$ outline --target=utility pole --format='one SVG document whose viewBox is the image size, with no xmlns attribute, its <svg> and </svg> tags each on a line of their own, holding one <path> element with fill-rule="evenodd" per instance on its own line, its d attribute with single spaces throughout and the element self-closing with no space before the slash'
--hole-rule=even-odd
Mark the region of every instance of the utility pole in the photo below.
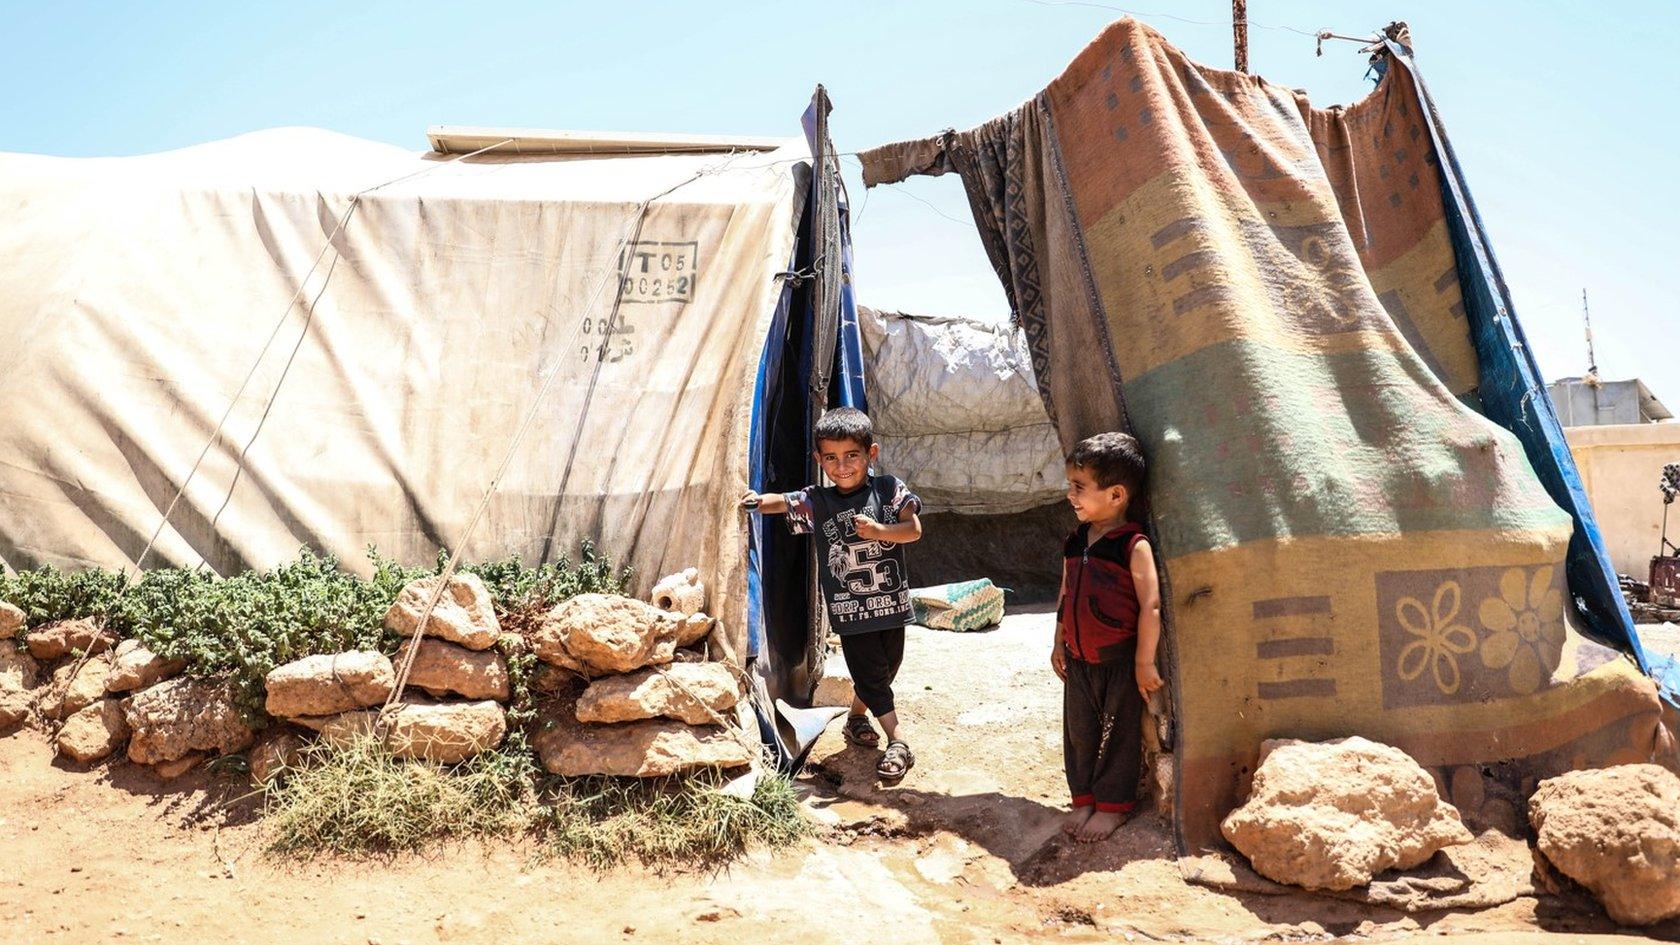
<svg viewBox="0 0 1680 945">
<path fill-rule="evenodd" d="M 1589 365 L 1587 375 L 1588 382 L 1597 382 L 1598 372 L 1593 344 L 1593 336 L 1590 321 L 1590 311 L 1588 307 L 1587 291 L 1584 287 L 1582 292 L 1583 312 L 1583 318 L 1585 329 L 1585 335 Z"/>
<path fill-rule="evenodd" d="M 1233 0 L 1233 27 L 1235 70 L 1246 74 L 1249 70 L 1248 49 L 1248 29 L 1246 13 L 1246 0 Z"/>
</svg>

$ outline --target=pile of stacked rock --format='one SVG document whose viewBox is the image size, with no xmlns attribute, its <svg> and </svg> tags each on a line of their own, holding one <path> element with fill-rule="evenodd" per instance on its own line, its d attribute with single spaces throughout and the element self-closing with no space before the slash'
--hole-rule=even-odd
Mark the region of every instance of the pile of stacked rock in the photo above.
<svg viewBox="0 0 1680 945">
<path fill-rule="evenodd" d="M 705 587 L 693 568 L 659 582 L 649 603 L 617 595 L 583 594 L 555 606 L 527 637 L 502 632 L 489 590 L 476 575 L 452 575 L 428 617 L 425 612 L 442 578 L 435 576 L 408 583 L 387 613 L 384 624 L 404 640 L 394 656 L 366 650 L 309 656 L 278 667 L 265 676 L 265 710 L 274 720 L 259 737 L 238 710 L 230 685 L 180 676 L 182 664 L 162 660 L 135 640 L 120 640 L 94 620 L 66 620 L 28 631 L 24 612 L 0 601 L 0 730 L 34 715 L 54 725 L 59 753 L 83 764 L 107 757 L 127 745 L 128 758 L 172 778 L 211 756 L 249 750 L 252 774 L 263 781 L 292 762 L 309 738 L 340 740 L 363 734 L 376 735 L 398 757 L 440 764 L 453 764 L 501 745 L 507 733 L 511 688 L 506 653 L 532 652 L 542 663 L 536 686 L 545 692 L 531 740 L 543 765 L 554 773 L 659 776 L 708 767 L 733 768 L 753 762 L 757 747 L 740 715 L 743 689 L 738 668 L 709 658 L 708 640 L 716 622 L 704 613 Z M 411 663 L 402 697 L 386 710 L 403 664 Z"/>
<path fill-rule="evenodd" d="M 703 613 L 705 590 L 694 568 L 661 580 L 652 593 L 653 604 L 611 595 L 584 594 L 561 603 L 548 614 L 530 638 L 532 652 L 546 665 L 565 672 L 545 672 L 549 697 L 544 700 L 533 744 L 545 769 L 559 775 L 663 776 L 705 767 L 728 768 L 751 764 L 757 747 L 741 735 L 737 709 L 744 691 L 736 669 L 728 662 L 707 660 L 704 646 L 716 622 Z"/>
</svg>

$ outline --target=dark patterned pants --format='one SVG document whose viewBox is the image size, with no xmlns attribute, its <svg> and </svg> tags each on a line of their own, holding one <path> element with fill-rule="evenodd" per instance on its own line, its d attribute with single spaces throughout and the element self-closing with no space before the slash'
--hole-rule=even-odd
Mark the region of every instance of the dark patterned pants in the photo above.
<svg viewBox="0 0 1680 945">
<path fill-rule="evenodd" d="M 1064 764 L 1074 807 L 1094 805 L 1100 811 L 1128 812 L 1135 805 L 1142 755 L 1141 725 L 1144 703 L 1135 679 L 1135 642 L 1123 645 L 1113 659 L 1096 665 L 1068 656 L 1065 661 L 1064 706 Z"/>
</svg>

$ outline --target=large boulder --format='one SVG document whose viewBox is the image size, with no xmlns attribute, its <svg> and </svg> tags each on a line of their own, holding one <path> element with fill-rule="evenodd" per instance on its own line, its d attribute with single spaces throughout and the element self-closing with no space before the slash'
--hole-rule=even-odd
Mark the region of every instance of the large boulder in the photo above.
<svg viewBox="0 0 1680 945">
<path fill-rule="evenodd" d="M 505 701 L 510 697 L 510 685 L 506 660 L 497 649 L 477 651 L 439 640 L 422 639 L 408 677 L 408 685 L 419 688 L 436 697 L 442 697 L 452 693 L 474 700 L 487 699 Z M 415 641 L 404 642 L 393 662 L 399 665 L 405 660 Z"/>
<path fill-rule="evenodd" d="M 1321 743 L 1278 740 L 1264 742 L 1249 801 L 1228 816 L 1221 827 L 1225 838 L 1250 859 L 1255 871 L 1275 881 L 1313 889 L 1342 890 L 1365 885 L 1380 871 L 1417 867 L 1444 847 L 1473 841 L 1455 808 L 1441 800 L 1432 777 L 1403 751 L 1357 737 Z"/>
<path fill-rule="evenodd" d="M 234 704 L 234 693 L 230 686 L 209 681 L 178 677 L 145 689 L 125 701 L 125 717 L 132 731 L 127 756 L 136 763 L 153 765 L 181 760 L 194 752 L 234 753 L 252 743 L 253 733 Z"/>
<path fill-rule="evenodd" d="M 383 728 L 383 742 L 395 757 L 441 764 L 453 764 L 494 748 L 502 742 L 507 730 L 506 711 L 499 703 L 489 700 L 469 702 L 434 702 L 406 698 L 387 714 Z M 379 733 L 379 712 L 370 710 L 344 713 L 327 720 L 300 720 L 319 731 L 322 738 L 330 742 L 341 742 L 355 737 Z"/>
<path fill-rule="evenodd" d="M 31 655 L 40 660 L 56 659 L 77 652 L 104 652 L 117 644 L 116 634 L 106 628 L 98 621 L 88 618 L 78 618 L 49 624 L 26 634 L 25 639 Z"/>
<path fill-rule="evenodd" d="M 668 666 L 645 669 L 634 674 L 604 677 L 592 681 L 578 701 L 576 710 L 579 721 L 597 723 L 623 722 L 665 717 L 695 725 L 714 723 L 741 698 L 741 685 L 725 663 L 673 663 Z"/>
<path fill-rule="evenodd" d="M 137 639 L 129 639 L 121 642 L 115 647 L 113 667 L 106 681 L 107 692 L 120 693 L 142 689 L 180 673 L 185 666 L 183 661 L 165 659 L 152 652 Z"/>
<path fill-rule="evenodd" d="M 265 679 L 266 698 L 265 709 L 271 715 L 282 718 L 331 715 L 379 704 L 388 698 L 395 684 L 395 677 L 391 660 L 380 653 L 369 651 L 352 651 L 343 653 L 311 656 L 285 664 L 269 672 Z"/>
<path fill-rule="evenodd" d="M 581 594 L 562 602 L 546 614 L 529 639 L 538 659 L 566 668 L 580 668 L 588 675 L 629 672 L 646 666 L 667 663 L 673 658 L 681 628 L 677 616 L 644 602 L 617 595 Z"/>
<path fill-rule="evenodd" d="M 1590 891 L 1614 921 L 1626 925 L 1647 925 L 1680 915 L 1680 777 L 1657 765 L 1637 764 L 1599 770 L 1574 771 L 1541 783 L 1529 802 L 1529 818 L 1535 833 L 1538 856 L 1548 865 Z"/>
<path fill-rule="evenodd" d="M 427 621 L 424 636 L 459 644 L 471 650 L 485 650 L 495 644 L 501 632 L 492 596 L 480 578 L 471 574 L 458 573 L 453 575 Z M 436 589 L 441 576 L 435 575 L 411 582 L 403 588 L 385 617 L 385 626 L 405 637 L 416 636 L 426 606 Z"/>
<path fill-rule="evenodd" d="M 851 707 L 855 697 L 855 687 L 851 672 L 840 652 L 835 651 L 827 654 L 824 663 L 822 672 L 812 697 L 811 703 L 813 707 Z"/>
<path fill-rule="evenodd" d="M 58 752 L 77 762 L 85 763 L 101 759 L 115 752 L 129 736 L 129 728 L 119 699 L 105 698 L 83 708 L 70 717 L 59 731 L 56 741 Z"/>
<path fill-rule="evenodd" d="M 33 700 L 32 690 L 37 684 L 40 670 L 36 661 L 26 650 L 13 640 L 0 640 L 0 730 L 9 727 L 25 719 Z"/>
<path fill-rule="evenodd" d="M 649 597 L 655 607 L 685 616 L 695 615 L 704 609 L 705 597 L 705 585 L 700 581 L 698 569 L 692 567 L 668 576 L 656 583 Z"/>
<path fill-rule="evenodd" d="M 22 609 L 6 601 L 0 601 L 0 640 L 9 640 L 14 638 L 25 629 L 27 622 L 27 616 Z"/>
<path fill-rule="evenodd" d="M 644 777 L 657 777 L 705 768 L 733 768 L 751 763 L 753 754 L 740 738 L 718 726 L 692 726 L 671 720 L 655 720 L 603 725 L 579 723 L 571 711 L 545 711 L 532 743 L 545 770 L 563 776 L 604 775 Z"/>
<path fill-rule="evenodd" d="M 99 655 L 64 663 L 54 671 L 50 682 L 40 695 L 39 710 L 44 717 L 51 719 L 65 719 L 105 697 L 107 680 L 112 668 L 112 658 L 108 652 Z"/>
</svg>

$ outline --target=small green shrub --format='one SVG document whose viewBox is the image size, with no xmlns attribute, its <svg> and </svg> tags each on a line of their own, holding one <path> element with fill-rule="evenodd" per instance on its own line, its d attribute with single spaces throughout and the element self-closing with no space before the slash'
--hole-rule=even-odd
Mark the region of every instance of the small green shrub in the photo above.
<svg viewBox="0 0 1680 945">
<path fill-rule="evenodd" d="M 85 617 L 102 620 L 109 627 L 125 635 L 128 629 L 121 604 L 126 581 L 124 573 L 99 569 L 68 571 L 47 566 L 10 575 L 0 574 L 0 598 L 23 609 L 31 626 L 62 620 Z"/>
<path fill-rule="evenodd" d="M 277 666 L 306 656 L 352 650 L 394 651 L 397 640 L 383 625 L 384 616 L 409 573 L 375 555 L 376 574 L 368 581 L 340 569 L 335 558 L 304 550 L 297 560 L 269 571 L 252 571 L 223 579 L 184 569 L 160 569 L 148 572 L 127 593 L 122 604 L 128 627 L 149 649 L 165 658 L 183 660 L 190 675 L 232 679 L 242 708 L 255 718 L 260 716 L 264 677 Z"/>
</svg>

